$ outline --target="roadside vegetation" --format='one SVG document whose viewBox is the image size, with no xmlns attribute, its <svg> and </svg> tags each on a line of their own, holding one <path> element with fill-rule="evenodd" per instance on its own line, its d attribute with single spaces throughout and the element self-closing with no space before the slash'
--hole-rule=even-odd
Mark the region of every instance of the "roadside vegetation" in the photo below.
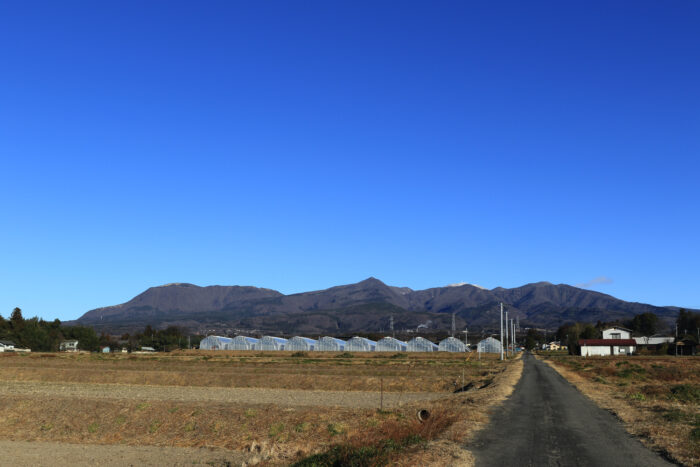
<svg viewBox="0 0 700 467">
<path fill-rule="evenodd" d="M 663 356 L 599 357 L 587 358 L 559 355 L 542 356 L 582 391 L 603 407 L 614 412 L 624 421 L 628 431 L 638 436 L 651 447 L 677 462 L 687 465 L 700 465 L 700 358 Z"/>
</svg>

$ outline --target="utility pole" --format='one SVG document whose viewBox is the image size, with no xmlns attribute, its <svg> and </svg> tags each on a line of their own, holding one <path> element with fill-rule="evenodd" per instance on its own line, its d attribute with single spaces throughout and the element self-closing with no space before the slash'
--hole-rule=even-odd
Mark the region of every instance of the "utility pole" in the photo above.
<svg viewBox="0 0 700 467">
<path fill-rule="evenodd" d="M 677 349 L 678 341 L 678 324 L 676 323 L 675 341 L 675 356 L 679 355 L 678 354 L 678 347 Z"/>
<path fill-rule="evenodd" d="M 509 339 L 508 333 L 509 322 L 508 315 L 508 311 L 506 311 L 505 316 L 505 343 L 506 347 L 505 352 L 506 358 L 508 357 Z"/>
<path fill-rule="evenodd" d="M 501 345 L 500 360 L 504 360 L 503 347 L 503 343 L 504 345 L 503 338 L 503 304 L 501 301 L 500 306 L 500 339 Z"/>
<path fill-rule="evenodd" d="M 455 318 L 455 314 L 453 311 L 452 316 L 452 321 L 451 332 L 451 336 L 454 337 L 455 335 L 456 327 Z"/>
<path fill-rule="evenodd" d="M 390 317 L 390 327 L 392 334 L 392 338 L 395 338 L 394 325 L 394 319 L 392 314 Z"/>
<path fill-rule="evenodd" d="M 464 330 L 465 336 L 465 344 L 468 348 L 468 329 L 469 328 L 465 327 L 465 332 Z"/>
</svg>

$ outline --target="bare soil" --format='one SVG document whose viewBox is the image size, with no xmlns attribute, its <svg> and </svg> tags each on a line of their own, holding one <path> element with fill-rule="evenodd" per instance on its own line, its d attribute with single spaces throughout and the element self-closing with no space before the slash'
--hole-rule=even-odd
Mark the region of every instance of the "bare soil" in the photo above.
<svg viewBox="0 0 700 467">
<path fill-rule="evenodd" d="M 155 401 L 199 402 L 226 403 L 248 405 L 271 404 L 282 407 L 306 406 L 313 407 L 379 408 L 382 403 L 384 408 L 391 409 L 407 403 L 432 400 L 444 397 L 446 393 L 396 393 L 388 392 L 383 395 L 379 392 L 298 390 L 263 388 L 234 388 L 163 386 L 108 384 L 56 383 L 16 381 L 0 381 L 0 397 L 15 396 L 38 398 L 118 399 L 123 400 Z"/>
<path fill-rule="evenodd" d="M 44 442 L 10 441 L 0 440 L 0 448 L 3 458 L 0 464 L 5 465 L 4 460 L 11 459 L 11 465 L 15 467 L 51 467 L 63 465 L 78 467 L 91 467 L 97 465 L 104 467 L 145 466 L 161 466 L 165 464 L 172 466 L 213 466 L 245 465 L 251 461 L 255 462 L 255 455 L 227 450 L 202 448 L 196 449 L 186 448 L 143 446 L 96 445 Z"/>
<path fill-rule="evenodd" d="M 40 451 L 47 442 L 84 446 L 87 453 L 100 452 L 101 447 L 153 447 L 155 463 L 177 464 L 186 451 L 157 451 L 161 448 L 215 448 L 231 454 L 230 464 L 250 463 L 287 464 L 340 443 L 359 439 L 378 440 L 397 426 L 415 426 L 417 409 L 425 408 L 434 413 L 449 411 L 459 420 L 434 441 L 406 453 L 406 465 L 424 462 L 463 466 L 470 456 L 460 445 L 469 433 L 487 420 L 486 409 L 511 389 L 519 374 L 518 362 L 500 362 L 485 355 L 479 363 L 473 355 L 445 354 L 386 354 L 349 357 L 340 355 L 304 356 L 286 354 L 218 353 L 214 352 L 127 356 L 37 354 L 29 356 L 0 357 L 0 440 L 36 443 Z M 471 383 L 473 388 L 486 388 L 453 394 L 456 388 Z M 134 465 L 150 463 L 146 453 L 143 461 L 135 460 Z M 381 405 L 380 387 L 384 387 L 382 412 Z M 122 454 L 114 454 L 115 463 Z"/>
</svg>

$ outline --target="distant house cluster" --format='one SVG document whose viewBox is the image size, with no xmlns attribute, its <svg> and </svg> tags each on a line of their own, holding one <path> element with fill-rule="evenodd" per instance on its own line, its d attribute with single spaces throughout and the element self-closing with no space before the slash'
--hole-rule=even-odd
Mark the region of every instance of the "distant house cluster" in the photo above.
<svg viewBox="0 0 700 467">
<path fill-rule="evenodd" d="M 655 346 L 674 343 L 675 339 L 667 336 L 631 337 L 631 330 L 619 326 L 615 326 L 602 331 L 602 339 L 582 339 L 578 341 L 581 356 L 598 356 L 631 355 L 636 352 L 638 348 L 645 346 Z"/>
<path fill-rule="evenodd" d="M 328 336 L 315 339 L 300 336 L 296 336 L 289 339 L 272 336 L 265 336 L 260 339 L 246 336 L 239 336 L 232 338 L 212 335 L 203 339 L 200 343 L 200 350 L 249 350 L 272 351 L 310 351 L 363 352 L 468 352 L 469 350 L 465 343 L 454 337 L 449 337 L 436 344 L 422 337 L 416 337 L 406 342 L 390 337 L 385 337 L 377 341 L 357 336 L 351 338 L 346 341 Z"/>
</svg>

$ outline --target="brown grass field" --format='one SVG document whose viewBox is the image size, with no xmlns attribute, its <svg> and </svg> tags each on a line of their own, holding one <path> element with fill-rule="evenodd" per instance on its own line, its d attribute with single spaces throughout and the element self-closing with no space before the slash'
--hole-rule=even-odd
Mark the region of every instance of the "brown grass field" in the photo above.
<svg viewBox="0 0 700 467">
<path fill-rule="evenodd" d="M 470 465 L 470 455 L 457 445 L 488 420 L 488 409 L 510 393 L 523 368 L 520 360 L 501 362 L 494 357 L 447 353 L 413 354 L 368 353 L 360 354 L 268 352 L 210 352 L 192 351 L 153 355 L 53 354 L 0 354 L 0 439 L 7 440 L 110 445 L 219 448 L 247 454 L 246 462 L 285 465 L 339 446 L 351 453 L 363 446 L 381 446 L 380 453 L 366 463 Z M 429 409 L 431 416 L 426 423 L 417 421 L 417 409 Z M 452 394 L 462 384 L 473 384 L 469 391 Z M 383 388 L 385 404 L 380 408 Z"/>
<path fill-rule="evenodd" d="M 541 356 L 552 366 L 600 406 L 616 414 L 623 422 L 628 431 L 637 436 L 652 449 L 658 450 L 677 463 L 695 466 L 700 465 L 700 358 L 663 356 L 600 357 L 584 358 L 575 356 L 555 355 Z"/>
</svg>

